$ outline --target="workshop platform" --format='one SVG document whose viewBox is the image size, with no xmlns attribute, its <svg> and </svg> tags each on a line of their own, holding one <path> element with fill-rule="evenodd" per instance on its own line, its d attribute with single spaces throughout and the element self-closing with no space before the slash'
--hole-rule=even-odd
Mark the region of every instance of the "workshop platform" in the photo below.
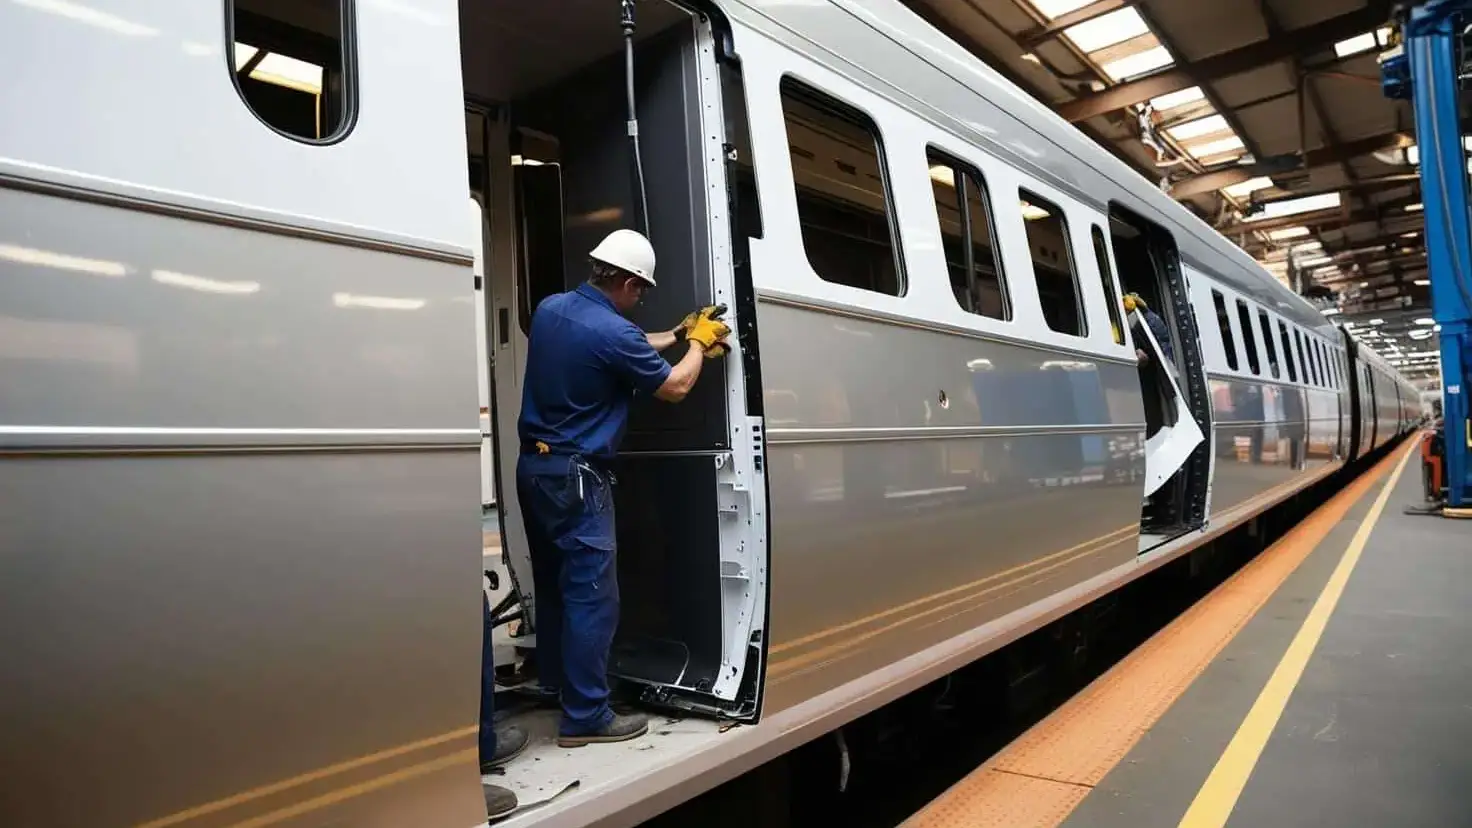
<svg viewBox="0 0 1472 828">
<path fill-rule="evenodd" d="M 1148 828 L 1152 826 L 1472 826 L 1472 581 L 1472 522 L 1406 515 L 1403 507 L 1422 504 L 1418 441 L 1412 437 L 1339 493 L 1225 583 L 1039 724 L 904 823 L 906 828 L 1064 826 L 1071 828 Z"/>
</svg>

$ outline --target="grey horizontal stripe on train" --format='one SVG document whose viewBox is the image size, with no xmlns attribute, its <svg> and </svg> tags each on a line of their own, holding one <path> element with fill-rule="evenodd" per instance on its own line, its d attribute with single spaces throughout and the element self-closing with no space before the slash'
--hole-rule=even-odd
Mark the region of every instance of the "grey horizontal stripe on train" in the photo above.
<svg viewBox="0 0 1472 828">
<path fill-rule="evenodd" d="M 31 168 L 0 158 L 0 187 L 22 190 L 167 216 L 326 242 L 468 266 L 473 265 L 473 251 L 430 240 L 419 240 L 395 234 L 375 231 L 306 216 L 291 215 L 233 204 L 228 206 L 191 194 L 170 192 L 163 201 L 159 192 L 123 182 L 103 181 L 61 170 Z"/>
<path fill-rule="evenodd" d="M 479 447 L 482 435 L 478 429 L 315 428 L 208 428 L 0 425 L 0 452 L 64 452 L 253 449 L 283 450 L 352 447 L 377 448 L 444 448 Z"/>
<path fill-rule="evenodd" d="M 1040 344 L 1021 339 L 935 322 L 917 320 L 877 310 L 858 308 L 834 302 L 767 289 L 757 289 L 757 296 L 760 301 L 801 309 L 837 315 L 884 324 L 963 337 L 1062 356 L 1075 357 L 1095 362 L 1135 367 L 1136 360 L 1100 354 L 1081 349 L 1072 349 Z"/>
<path fill-rule="evenodd" d="M 1076 435 L 1142 432 L 1146 427 L 1144 423 L 1135 424 L 1006 426 L 877 427 L 865 428 L 793 428 L 771 427 L 767 429 L 767 441 L 772 444 L 855 442 L 878 442 L 1023 436 Z"/>
</svg>

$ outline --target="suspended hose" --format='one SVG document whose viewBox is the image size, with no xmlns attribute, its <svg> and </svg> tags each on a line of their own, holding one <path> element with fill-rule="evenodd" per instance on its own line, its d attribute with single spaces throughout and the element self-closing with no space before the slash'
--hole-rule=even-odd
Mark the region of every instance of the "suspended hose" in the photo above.
<svg viewBox="0 0 1472 828">
<path fill-rule="evenodd" d="M 638 131 L 635 87 L 633 38 L 636 28 L 634 13 L 635 0 L 621 0 L 621 24 L 625 45 L 625 85 L 627 112 L 627 132 L 631 143 L 632 163 L 638 201 L 636 213 L 636 222 L 639 230 L 649 238 L 647 197 Z"/>
</svg>

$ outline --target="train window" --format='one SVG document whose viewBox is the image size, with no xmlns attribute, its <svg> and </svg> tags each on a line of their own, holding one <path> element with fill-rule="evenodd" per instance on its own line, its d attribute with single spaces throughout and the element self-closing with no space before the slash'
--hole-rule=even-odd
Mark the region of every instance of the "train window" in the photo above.
<svg viewBox="0 0 1472 828">
<path fill-rule="evenodd" d="M 1229 314 L 1224 297 L 1219 291 L 1212 290 L 1212 294 L 1220 333 L 1227 363 L 1230 369 L 1237 370 L 1239 366 L 1234 339 L 1231 328 Z"/>
<path fill-rule="evenodd" d="M 1251 373 L 1255 375 L 1261 375 L 1261 367 L 1257 349 L 1256 339 L 1253 330 L 1250 312 L 1246 303 L 1239 298 L 1236 302 L 1240 326 L 1243 334 L 1244 342 L 1244 347 Z"/>
<path fill-rule="evenodd" d="M 1019 197 L 1042 308 L 1049 328 L 1060 333 L 1081 337 L 1088 335 L 1076 272 L 1073 264 L 1066 220 L 1060 208 L 1025 190 L 1019 190 Z"/>
<path fill-rule="evenodd" d="M 989 196 L 984 180 L 978 170 L 933 148 L 927 148 L 927 159 L 949 277 L 953 293 L 961 307 L 971 313 L 1005 321 L 1012 319 L 1011 310 L 996 253 L 997 247 L 990 212 Z"/>
<path fill-rule="evenodd" d="M 239 95 L 257 117 L 280 134 L 308 143 L 323 144 L 340 140 L 350 130 L 354 118 L 353 23 L 352 0 L 299 0 L 286 4 L 260 0 L 227 0 L 227 36 L 231 57 L 228 67 Z"/>
<path fill-rule="evenodd" d="M 1266 311 L 1258 308 L 1258 315 L 1270 371 L 1273 378 L 1277 379 L 1281 377 L 1281 371 L 1271 325 Z"/>
<path fill-rule="evenodd" d="M 872 119 L 860 111 L 785 76 L 780 88 L 797 196 L 797 207 L 804 247 L 811 268 L 823 281 L 893 296 L 904 296 L 905 288 L 879 130 Z"/>
<path fill-rule="evenodd" d="M 1326 387 L 1325 372 L 1321 344 L 1317 339 L 1310 339 L 1311 354 L 1314 365 L 1315 382 L 1322 387 Z"/>
<path fill-rule="evenodd" d="M 1278 324 L 1284 363 L 1290 382 L 1298 383 L 1298 375 L 1295 364 L 1293 345 L 1285 322 L 1279 321 Z"/>
<path fill-rule="evenodd" d="M 1312 381 L 1311 376 L 1310 367 L 1306 356 L 1303 337 L 1300 330 L 1295 328 L 1293 332 L 1297 348 L 1298 360 L 1300 371 L 1304 384 L 1311 384 Z"/>
<path fill-rule="evenodd" d="M 1120 315 L 1119 300 L 1110 263 L 1109 253 L 1103 232 L 1098 225 L 1094 225 L 1091 231 L 1092 241 L 1103 285 L 1113 338 L 1116 344 L 1124 344 L 1125 340 Z"/>
</svg>

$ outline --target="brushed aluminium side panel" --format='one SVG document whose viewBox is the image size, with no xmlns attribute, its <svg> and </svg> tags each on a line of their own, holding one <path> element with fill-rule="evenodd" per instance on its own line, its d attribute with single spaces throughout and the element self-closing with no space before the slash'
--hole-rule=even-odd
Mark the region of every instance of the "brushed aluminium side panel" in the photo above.
<svg viewBox="0 0 1472 828">
<path fill-rule="evenodd" d="M 1315 473 L 1331 461 L 1338 432 L 1338 414 L 1331 394 L 1312 392 L 1292 385 L 1214 376 L 1210 381 L 1216 430 L 1213 487 L 1213 511 L 1220 515 L 1278 488 L 1291 487 L 1292 482 Z"/>
<path fill-rule="evenodd" d="M 470 267 L 151 214 L 0 188 L 0 425 L 276 428 L 477 429 L 473 276 Z"/>
<path fill-rule="evenodd" d="M 0 602 L 0 622 L 10 633 L 0 691 L 0 761 L 10 774 L 0 794 L 0 823 L 9 825 L 136 824 L 293 778 L 299 783 L 252 797 L 202 817 L 210 825 L 305 807 L 298 824 L 467 826 L 485 819 L 474 763 L 480 632 L 478 609 L 481 557 L 475 418 L 473 286 L 465 267 L 0 189 Z M 382 751 L 390 754 L 304 783 L 299 776 Z M 336 432 L 360 428 L 380 431 L 366 448 Z M 35 454 L 47 437 L 70 454 Z M 234 429 L 260 429 L 231 445 Z"/>
<path fill-rule="evenodd" d="M 8 769 L 0 823 L 32 825 L 135 824 L 361 756 L 442 735 L 447 741 L 228 809 L 232 822 L 468 751 L 444 771 L 459 773 L 458 785 L 436 799 L 413 796 L 414 787 L 384 787 L 378 809 L 413 819 L 399 824 L 464 827 L 484 819 L 474 764 L 480 637 L 478 602 L 481 557 L 476 454 L 471 448 L 424 452 L 264 453 L 157 457 L 8 457 L 0 461 L 0 545 L 0 625 L 9 632 L 5 670 L 0 675 L 0 763 Z M 342 816 L 323 809 L 316 825 Z"/>
<path fill-rule="evenodd" d="M 772 616 L 767 711 L 780 710 L 1133 559 L 1143 483 L 1143 419 L 1135 366 L 1104 361 L 1071 373 L 1041 366 L 1058 358 L 1042 350 L 765 302 L 758 309 L 765 353 L 788 355 L 764 363 L 772 533 Z"/>
</svg>

